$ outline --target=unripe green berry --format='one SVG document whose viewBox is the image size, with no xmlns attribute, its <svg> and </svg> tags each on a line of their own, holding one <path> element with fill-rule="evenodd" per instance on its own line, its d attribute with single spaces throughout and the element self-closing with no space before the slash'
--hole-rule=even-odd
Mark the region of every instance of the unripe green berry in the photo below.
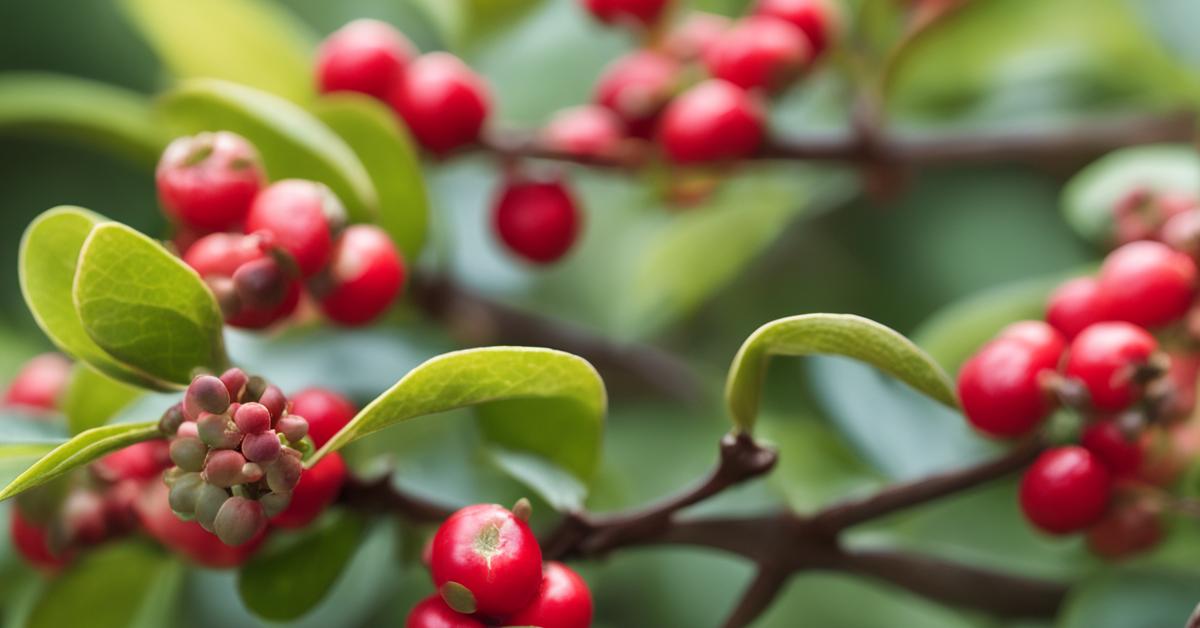
<svg viewBox="0 0 1200 628">
<path fill-rule="evenodd" d="M 271 492 L 261 497 L 259 501 L 263 506 L 265 512 L 268 517 L 274 517 L 285 511 L 292 499 L 292 493 L 288 492 Z"/>
<path fill-rule="evenodd" d="M 242 482 L 242 469 L 246 462 L 245 458 L 239 452 L 231 450 L 213 450 L 205 462 L 203 475 L 206 481 L 221 488 L 228 488 Z"/>
<path fill-rule="evenodd" d="M 178 514 L 184 516 L 190 516 L 194 514 L 200 489 L 204 485 L 204 481 L 199 473 L 188 473 L 178 478 L 170 488 L 168 499 L 171 509 Z"/>
<path fill-rule="evenodd" d="M 303 465 L 297 451 L 290 449 L 284 449 L 282 454 L 266 466 L 266 478 L 269 488 L 274 492 L 291 492 L 299 481 L 303 469 Z"/>
<path fill-rule="evenodd" d="M 249 541 L 265 528 L 268 521 L 262 505 L 256 501 L 235 495 L 226 500 L 218 512 L 214 522 L 214 531 L 220 540 L 228 546 L 239 546 Z"/>
<path fill-rule="evenodd" d="M 197 438 L 191 437 L 179 437 L 172 441 L 169 447 L 170 458 L 174 464 L 185 471 L 192 472 L 198 472 L 202 470 L 209 448 Z"/>
<path fill-rule="evenodd" d="M 242 434 L 230 418 L 226 415 L 204 413 L 197 421 L 197 429 L 200 439 L 211 448 L 218 449 L 234 449 L 241 443 Z"/>
<path fill-rule="evenodd" d="M 179 428 L 185 420 L 181 404 L 175 404 L 166 410 L 160 419 L 159 424 L 159 429 L 164 435 L 169 437 L 177 434 Z"/>
<path fill-rule="evenodd" d="M 213 526 L 217 515 L 221 507 L 229 497 L 226 490 L 205 482 L 200 489 L 196 502 L 195 513 L 196 520 L 202 527 L 210 532 L 214 530 Z"/>
<path fill-rule="evenodd" d="M 295 443 L 300 441 L 307 435 L 309 427 L 307 420 L 300 416 L 291 414 L 279 419 L 276 425 L 277 431 L 284 435 L 288 442 Z"/>
</svg>

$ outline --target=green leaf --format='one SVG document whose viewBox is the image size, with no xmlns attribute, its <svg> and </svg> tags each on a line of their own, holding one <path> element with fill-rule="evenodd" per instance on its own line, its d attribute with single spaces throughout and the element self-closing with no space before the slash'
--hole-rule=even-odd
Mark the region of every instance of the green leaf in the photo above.
<svg viewBox="0 0 1200 628">
<path fill-rule="evenodd" d="M 1193 571 L 1186 572 L 1121 569 L 1107 572 L 1074 588 L 1056 625 L 1060 628 L 1159 628 L 1165 626 L 1183 626 L 1200 599 L 1200 576 Z"/>
<path fill-rule="evenodd" d="M 365 528 L 363 521 L 355 515 L 335 510 L 316 524 L 267 547 L 265 551 L 258 553 L 238 574 L 237 588 L 242 601 L 248 609 L 263 619 L 282 622 L 300 618 L 317 606 L 332 590 L 363 540 Z"/>
<path fill-rule="evenodd" d="M 453 352 L 430 359 L 404 376 L 398 383 L 366 407 L 307 462 L 311 466 L 324 455 L 362 437 L 405 420 L 467 406 L 478 406 L 483 430 L 490 441 L 509 448 L 542 456 L 585 480 L 590 479 L 598 462 L 606 403 L 604 384 L 590 363 L 574 355 L 549 349 L 514 347 L 490 347 Z"/>
<path fill-rule="evenodd" d="M 115 379 L 143 387 L 163 390 L 170 389 L 171 385 L 116 359 L 95 343 L 85 329 L 74 303 L 73 289 L 80 252 L 90 232 L 107 219 L 81 208 L 64 206 L 49 210 L 38 217 L 28 226 L 21 241 L 19 253 L 19 276 L 22 293 L 35 320 L 46 334 L 60 349 Z"/>
<path fill-rule="evenodd" d="M 464 48 L 476 43 L 515 23 L 539 6 L 543 4 L 545 0 L 414 0 L 414 4 L 424 10 L 429 18 L 437 27 L 442 37 L 451 48 Z"/>
<path fill-rule="evenodd" d="M 143 394 L 142 389 L 111 379 L 81 361 L 74 366 L 70 382 L 61 403 L 62 409 L 66 415 L 71 434 L 76 434 L 85 430 L 103 425 Z"/>
<path fill-rule="evenodd" d="M 0 133 L 10 133 L 59 137 L 88 144 L 129 158 L 140 164 L 151 166 L 156 162 L 166 142 L 161 129 L 155 122 L 150 101 L 141 94 L 95 81 L 46 73 L 7 73 L 0 76 Z"/>
<path fill-rule="evenodd" d="M 1106 243 L 1112 240 L 1113 209 L 1124 196 L 1135 189 L 1142 188 L 1154 192 L 1177 192 L 1195 196 L 1200 194 L 1200 157 L 1195 148 L 1182 144 L 1163 144 L 1128 148 L 1113 152 L 1091 164 L 1074 176 L 1063 190 L 1062 204 L 1067 221 L 1078 233 L 1095 242 Z"/>
<path fill-rule="evenodd" d="M 426 236 L 429 202 L 418 153 L 409 134 L 391 111 L 381 104 L 362 95 L 340 94 L 323 98 L 317 103 L 316 114 L 355 150 L 370 176 L 379 195 L 379 223 L 390 235 L 410 264 L 418 258 Z"/>
<path fill-rule="evenodd" d="M 228 365 L 223 343 L 223 319 L 213 295 L 196 272 L 153 240 L 124 225 L 106 222 L 95 227 L 83 245 L 75 278 L 74 301 L 84 328 L 95 343 L 120 360 L 160 379 L 185 387 L 199 371 L 220 372 Z"/>
<path fill-rule="evenodd" d="M 183 570 L 181 564 L 148 543 L 135 541 L 106 545 L 88 554 L 44 588 L 29 618 L 28 628 L 60 628 L 64 626 L 87 626 L 97 628 L 125 628 L 169 625 L 174 598 L 182 582 Z"/>
<path fill-rule="evenodd" d="M 66 442 L 56 447 L 23 472 L 0 491 L 0 501 L 9 498 L 61 476 L 108 453 L 136 443 L 161 437 L 157 421 L 136 423 L 122 423 L 94 428 L 76 435 Z"/>
<path fill-rule="evenodd" d="M 808 314 L 776 320 L 759 328 L 743 343 L 730 368 L 726 388 L 726 400 L 734 422 L 740 430 L 751 431 L 757 416 L 762 387 L 768 361 L 774 355 L 800 356 L 818 354 L 844 355 L 870 364 L 951 408 L 958 408 L 950 379 L 932 359 L 901 334 L 876 322 L 855 315 L 837 314 Z"/>
<path fill-rule="evenodd" d="M 550 463 L 543 457 L 506 449 L 501 447 L 489 448 L 492 461 L 509 476 L 533 490 L 558 512 L 575 512 L 582 509 L 588 488 L 576 477 L 562 468 Z"/>
<path fill-rule="evenodd" d="M 249 85 L 301 103 L 313 98 L 312 60 L 313 37 L 301 23 L 276 4 L 259 0 L 123 0 L 122 7 L 131 20 L 141 31 L 171 71 L 179 78 L 217 78 Z"/>
</svg>

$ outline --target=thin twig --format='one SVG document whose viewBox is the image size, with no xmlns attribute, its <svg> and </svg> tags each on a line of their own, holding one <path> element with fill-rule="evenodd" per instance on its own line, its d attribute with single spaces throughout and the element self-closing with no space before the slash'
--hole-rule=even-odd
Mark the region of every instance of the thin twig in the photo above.
<svg viewBox="0 0 1200 628">
<path fill-rule="evenodd" d="M 788 579 L 790 574 L 767 569 L 760 569 L 751 583 L 743 593 L 737 605 L 724 624 L 725 628 L 741 628 L 747 626 L 768 608 Z"/>
</svg>

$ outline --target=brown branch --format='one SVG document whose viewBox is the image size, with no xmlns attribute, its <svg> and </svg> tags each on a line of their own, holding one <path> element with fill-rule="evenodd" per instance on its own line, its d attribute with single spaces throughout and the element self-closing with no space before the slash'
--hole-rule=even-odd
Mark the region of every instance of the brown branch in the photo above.
<svg viewBox="0 0 1200 628">
<path fill-rule="evenodd" d="M 339 498 L 340 503 L 366 512 L 389 513 L 398 515 L 415 523 L 439 523 L 451 515 L 455 509 L 432 502 L 406 493 L 397 489 L 392 483 L 390 473 L 373 480 L 358 479 L 351 474 L 343 486 Z"/>
<path fill-rule="evenodd" d="M 789 578 L 790 574 L 767 569 L 760 569 L 749 586 L 743 593 L 738 604 L 724 623 L 725 628 L 740 628 L 747 626 L 767 609 Z"/>
</svg>

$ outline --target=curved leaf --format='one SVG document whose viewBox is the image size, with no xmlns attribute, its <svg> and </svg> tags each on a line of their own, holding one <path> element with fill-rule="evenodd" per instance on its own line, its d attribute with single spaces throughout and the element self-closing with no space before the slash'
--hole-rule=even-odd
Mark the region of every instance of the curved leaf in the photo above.
<svg viewBox="0 0 1200 628">
<path fill-rule="evenodd" d="M 339 136 L 301 107 L 275 95 L 242 85 L 214 79 L 193 79 L 167 93 L 159 104 L 161 110 L 172 127 L 181 133 L 227 130 L 243 135 L 257 147 L 271 180 L 293 177 L 319 181 L 328 185 L 345 205 L 354 222 L 375 222 L 378 199 L 366 169 L 351 149 Z"/>
<path fill-rule="evenodd" d="M 194 270 L 164 249 L 160 244 L 128 227 L 117 223 L 104 223 L 94 228 L 81 249 L 73 294 L 83 328 L 99 346 L 118 359 L 154 376 L 182 387 L 187 385 L 198 371 L 219 372 L 229 365 L 223 343 L 223 319 L 213 295 Z"/>
<path fill-rule="evenodd" d="M 310 466 L 326 454 L 368 434 L 405 420 L 467 406 L 478 406 L 480 422 L 488 439 L 506 448 L 538 454 L 585 480 L 590 479 L 598 463 L 606 401 L 604 384 L 590 363 L 574 355 L 549 349 L 512 347 L 492 347 L 453 352 L 430 359 L 405 375 L 397 384 L 366 407 L 307 462 Z"/>
<path fill-rule="evenodd" d="M 68 426 L 72 434 L 103 425 L 143 394 L 144 390 L 109 378 L 83 362 L 75 364 L 70 381 L 61 402 L 62 411 L 66 414 Z"/>
<path fill-rule="evenodd" d="M 301 23 L 275 4 L 258 0 L 123 0 L 122 7 L 173 73 L 180 78 L 219 78 L 253 86 L 299 102 L 305 102 L 313 97 L 312 62 L 313 36 L 304 29 Z"/>
<path fill-rule="evenodd" d="M 171 385 L 117 360 L 94 342 L 85 329 L 74 303 L 73 292 L 78 262 L 84 243 L 94 228 L 105 222 L 105 218 L 81 208 L 64 206 L 45 211 L 28 226 L 22 238 L 19 253 L 19 276 L 22 293 L 34 319 L 54 344 L 67 353 L 115 379 L 146 388 L 169 390 Z"/>
<path fill-rule="evenodd" d="M 859 316 L 842 314 L 808 314 L 776 320 L 759 328 L 743 343 L 730 368 L 726 388 L 726 400 L 734 422 L 740 430 L 752 430 L 757 416 L 762 387 L 768 361 L 774 355 L 799 356 L 817 354 L 843 355 L 863 361 L 905 382 L 915 389 L 952 408 L 958 407 L 950 379 L 932 359 L 901 334 L 883 325 Z"/>
<path fill-rule="evenodd" d="M 94 428 L 81 433 L 55 448 L 32 465 L 0 491 L 0 500 L 9 498 L 29 489 L 45 483 L 113 451 L 136 443 L 161 437 L 156 421 L 139 423 L 124 423 Z"/>
<path fill-rule="evenodd" d="M 398 122 L 394 114 L 380 103 L 364 96 L 349 94 L 339 94 L 322 98 L 316 105 L 316 114 L 355 150 L 370 176 L 379 195 L 379 223 L 390 235 L 410 263 L 417 259 L 426 238 L 429 204 L 418 153 L 407 130 Z"/>
<path fill-rule="evenodd" d="M 166 142 L 162 130 L 155 122 L 150 101 L 141 94 L 95 81 L 46 73 L 10 73 L 0 75 L 0 133 L 41 134 L 79 141 L 125 156 L 145 165 L 154 165 Z"/>
</svg>

